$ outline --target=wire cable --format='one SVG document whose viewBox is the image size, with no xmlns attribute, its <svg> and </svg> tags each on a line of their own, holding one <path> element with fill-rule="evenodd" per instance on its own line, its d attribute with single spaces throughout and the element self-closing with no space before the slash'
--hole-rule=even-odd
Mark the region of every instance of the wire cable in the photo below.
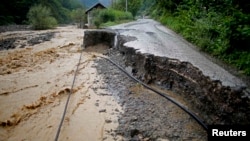
<svg viewBox="0 0 250 141">
<path fill-rule="evenodd" d="M 158 91 L 147 85 L 143 82 L 139 80 L 130 74 L 123 68 L 117 64 L 112 60 L 108 58 L 102 56 L 98 56 L 105 59 L 112 63 L 114 65 L 128 76 L 145 87 L 146 88 L 152 91 L 161 96 L 170 101 L 174 104 L 176 105 L 188 114 L 194 119 L 198 122 L 199 126 L 200 124 L 207 132 L 208 128 L 207 125 L 204 123 L 203 122 L 200 118 L 193 113 L 183 106 L 176 101 L 172 98 L 169 96 Z"/>
<path fill-rule="evenodd" d="M 56 134 L 55 141 L 59 141 L 58 140 L 60 133 L 63 122 L 65 117 L 69 101 L 73 90 L 74 85 L 76 78 L 76 77 L 80 63 L 83 51 L 83 49 L 81 49 L 81 52 L 77 66 L 76 71 L 75 71 L 73 80 L 70 91 L 68 94 L 68 96 L 64 109 L 63 113 L 59 126 Z"/>
</svg>

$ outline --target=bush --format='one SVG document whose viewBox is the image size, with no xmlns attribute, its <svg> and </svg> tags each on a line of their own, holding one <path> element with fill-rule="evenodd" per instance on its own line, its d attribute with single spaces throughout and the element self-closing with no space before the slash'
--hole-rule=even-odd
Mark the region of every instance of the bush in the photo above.
<svg viewBox="0 0 250 141">
<path fill-rule="evenodd" d="M 105 10 L 101 10 L 99 14 L 101 15 L 99 15 L 100 17 L 101 21 L 105 23 L 109 21 L 115 21 L 115 12 L 112 10 L 107 9 Z"/>
<path fill-rule="evenodd" d="M 115 14 L 116 21 L 128 20 L 132 20 L 133 18 L 133 17 L 132 13 L 128 12 L 124 12 L 116 10 L 114 10 L 114 14 Z"/>
<path fill-rule="evenodd" d="M 101 22 L 99 18 L 98 18 L 94 20 L 94 25 L 97 27 L 95 28 L 100 28 Z"/>
<path fill-rule="evenodd" d="M 52 18 L 50 9 L 44 6 L 40 5 L 34 5 L 36 6 L 32 6 L 29 11 L 27 15 L 29 21 L 33 28 L 38 30 L 49 29 L 53 28 L 57 26 L 57 21 L 53 16 Z"/>
<path fill-rule="evenodd" d="M 112 24 L 112 25 L 116 23 L 117 25 L 117 23 L 121 23 L 122 21 L 131 20 L 133 19 L 133 17 L 131 13 L 129 12 L 125 12 L 117 10 L 111 9 L 96 9 L 93 13 L 93 18 L 94 16 L 93 21 L 94 25 L 98 28 L 102 25 L 109 25 L 111 22 Z M 107 22 L 108 24 L 106 24 Z"/>
</svg>

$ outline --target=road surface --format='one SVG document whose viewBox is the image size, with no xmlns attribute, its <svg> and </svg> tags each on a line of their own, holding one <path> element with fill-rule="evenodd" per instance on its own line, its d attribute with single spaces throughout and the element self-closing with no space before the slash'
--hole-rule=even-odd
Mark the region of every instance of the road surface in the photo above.
<svg viewBox="0 0 250 141">
<path fill-rule="evenodd" d="M 246 87 L 246 84 L 240 79 L 230 73 L 226 70 L 220 66 L 216 64 L 206 57 L 201 53 L 191 44 L 186 41 L 175 33 L 154 20 L 150 19 L 139 19 L 139 20 L 132 22 L 111 27 L 111 29 L 114 29 L 121 35 L 137 37 L 137 40 L 125 43 L 125 46 L 132 47 L 139 50 L 139 52 L 144 53 L 154 54 L 156 56 L 162 56 L 167 57 L 173 59 L 177 59 L 181 61 L 190 63 L 202 71 L 205 76 L 209 76 L 213 80 L 220 80 L 224 86 L 237 87 Z"/>
</svg>

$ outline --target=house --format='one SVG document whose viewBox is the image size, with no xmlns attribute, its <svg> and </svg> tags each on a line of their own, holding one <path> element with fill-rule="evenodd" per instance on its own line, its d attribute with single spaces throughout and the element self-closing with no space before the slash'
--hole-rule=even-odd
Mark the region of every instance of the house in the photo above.
<svg viewBox="0 0 250 141">
<path fill-rule="evenodd" d="M 103 3 L 98 2 L 96 3 L 92 6 L 87 9 L 85 13 L 86 15 L 87 13 L 87 20 L 88 24 L 87 22 L 88 26 L 89 27 L 93 25 L 92 17 L 93 19 L 93 14 L 92 14 L 94 9 L 106 9 L 107 7 L 102 4 Z"/>
</svg>

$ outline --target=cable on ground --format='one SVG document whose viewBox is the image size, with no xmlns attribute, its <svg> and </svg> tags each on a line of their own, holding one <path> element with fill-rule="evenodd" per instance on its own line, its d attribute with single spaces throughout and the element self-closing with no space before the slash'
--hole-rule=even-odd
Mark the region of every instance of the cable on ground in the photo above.
<svg viewBox="0 0 250 141">
<path fill-rule="evenodd" d="M 68 94 L 68 96 L 64 109 L 63 113 L 59 126 L 56 134 L 55 141 L 59 141 L 58 140 L 60 133 L 63 122 L 65 117 L 68 105 L 71 95 L 73 91 L 74 83 L 75 83 L 76 77 L 80 63 L 83 51 L 83 49 L 81 49 L 81 52 L 77 66 L 76 71 L 75 71 L 73 80 L 70 91 Z"/>
<path fill-rule="evenodd" d="M 197 121 L 199 125 L 201 125 L 207 132 L 208 128 L 207 125 L 193 113 L 183 106 L 176 101 L 174 99 L 167 95 L 162 93 L 147 85 L 143 82 L 139 80 L 130 74 L 123 68 L 117 64 L 112 60 L 108 58 L 103 56 L 98 56 L 105 59 L 112 63 L 114 65 L 128 76 L 145 87 L 146 88 L 152 91 L 161 96 L 170 101 L 174 104 L 176 105 L 180 108 L 185 112 L 191 116 L 191 117 Z"/>
</svg>

